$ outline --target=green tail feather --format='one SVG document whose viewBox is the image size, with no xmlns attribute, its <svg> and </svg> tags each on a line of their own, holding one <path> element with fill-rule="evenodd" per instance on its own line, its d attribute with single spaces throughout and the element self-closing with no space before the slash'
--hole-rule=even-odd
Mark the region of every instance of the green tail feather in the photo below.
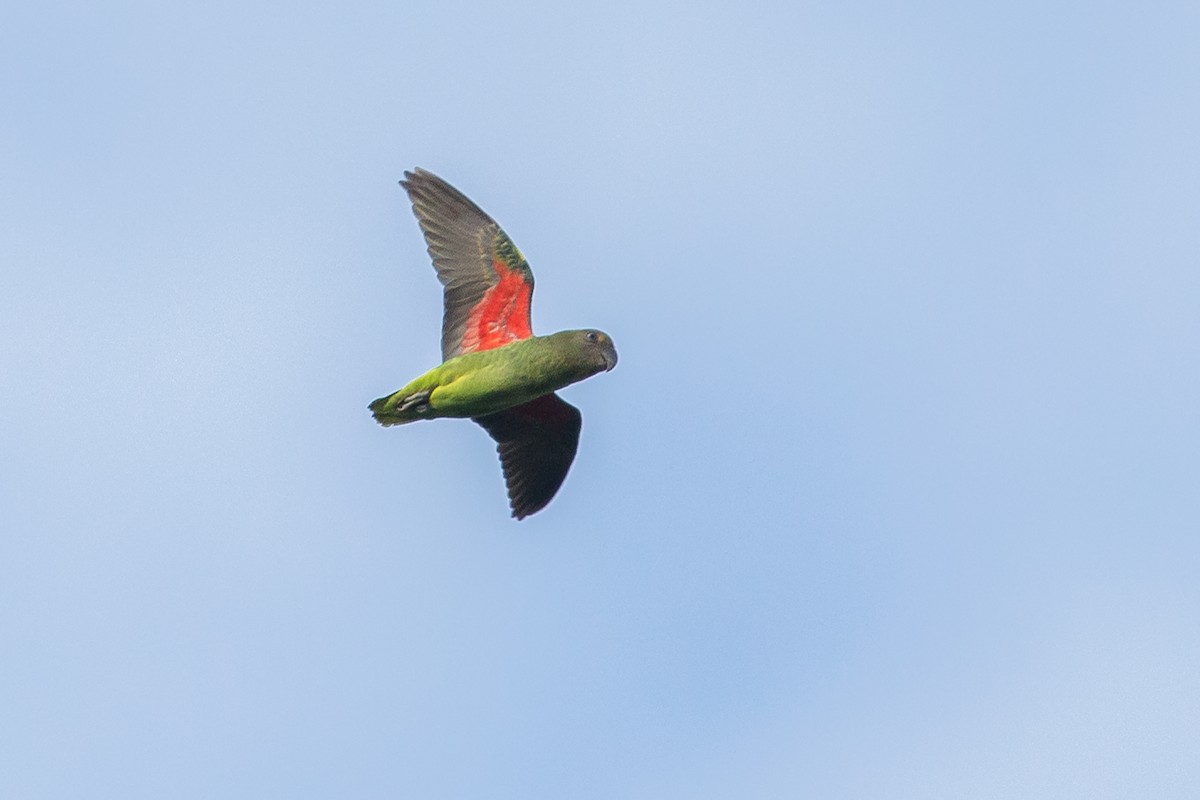
<svg viewBox="0 0 1200 800">
<path fill-rule="evenodd" d="M 420 392 L 408 395 L 397 393 L 377 399 L 368 406 L 377 422 L 384 426 L 400 425 L 430 417 L 430 407 L 428 403 L 429 392 Z"/>
</svg>

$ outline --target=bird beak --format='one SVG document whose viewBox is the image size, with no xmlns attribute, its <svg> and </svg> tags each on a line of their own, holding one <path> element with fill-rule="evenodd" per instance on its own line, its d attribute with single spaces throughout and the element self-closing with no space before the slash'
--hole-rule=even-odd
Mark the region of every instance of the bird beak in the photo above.
<svg viewBox="0 0 1200 800">
<path fill-rule="evenodd" d="M 618 357 L 615 349 L 610 348 L 603 353 L 603 357 L 605 362 L 605 371 L 607 372 L 612 370 L 617 365 Z"/>
</svg>

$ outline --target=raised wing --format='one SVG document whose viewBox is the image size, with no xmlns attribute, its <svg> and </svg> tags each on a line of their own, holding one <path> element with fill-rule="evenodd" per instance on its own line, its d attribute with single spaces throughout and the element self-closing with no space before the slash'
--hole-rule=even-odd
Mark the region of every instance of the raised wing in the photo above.
<svg viewBox="0 0 1200 800">
<path fill-rule="evenodd" d="M 579 410 L 552 393 L 521 405 L 496 413 L 474 418 L 496 442 L 505 479 L 513 517 L 519 520 L 544 508 L 556 494 L 565 479 L 577 451 L 582 420 Z"/>
<path fill-rule="evenodd" d="M 532 336 L 530 317 L 533 275 L 523 256 L 499 225 L 463 194 L 434 174 L 418 168 L 406 174 L 401 184 L 408 193 L 424 236 L 439 279 L 444 286 L 444 311 L 442 333 L 442 354 L 444 360 L 463 353 L 494 348 Z"/>
</svg>

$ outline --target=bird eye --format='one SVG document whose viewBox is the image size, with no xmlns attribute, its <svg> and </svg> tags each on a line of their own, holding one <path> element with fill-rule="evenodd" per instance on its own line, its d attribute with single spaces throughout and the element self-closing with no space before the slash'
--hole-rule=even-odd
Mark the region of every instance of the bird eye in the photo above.
<svg viewBox="0 0 1200 800">
<path fill-rule="evenodd" d="M 598 337 L 597 333 L 593 331 L 586 332 L 586 339 L 590 342 L 594 343 L 598 341 Z"/>
</svg>

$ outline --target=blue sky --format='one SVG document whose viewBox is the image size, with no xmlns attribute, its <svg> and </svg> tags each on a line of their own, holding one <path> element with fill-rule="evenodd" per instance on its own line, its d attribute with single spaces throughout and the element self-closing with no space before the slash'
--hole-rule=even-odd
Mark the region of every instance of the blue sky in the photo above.
<svg viewBox="0 0 1200 800">
<path fill-rule="evenodd" d="M 1200 55 L 1195 4 L 556 4 L 401 3 L 166 6 L 43 2 L 9 10 L 0 29 L 0 408 L 0 797 L 1193 798 L 1200 792 L 1200 587 L 1200 424 Z M 476 425 L 447 421 L 382 430 L 365 407 L 437 361 L 441 294 L 398 179 L 417 164 L 444 175 L 499 219 L 536 271 L 535 331 L 595 325 L 614 335 L 621 366 L 563 393 L 585 413 L 580 455 L 560 495 L 542 514 L 511 522 L 491 441 Z"/>
</svg>

